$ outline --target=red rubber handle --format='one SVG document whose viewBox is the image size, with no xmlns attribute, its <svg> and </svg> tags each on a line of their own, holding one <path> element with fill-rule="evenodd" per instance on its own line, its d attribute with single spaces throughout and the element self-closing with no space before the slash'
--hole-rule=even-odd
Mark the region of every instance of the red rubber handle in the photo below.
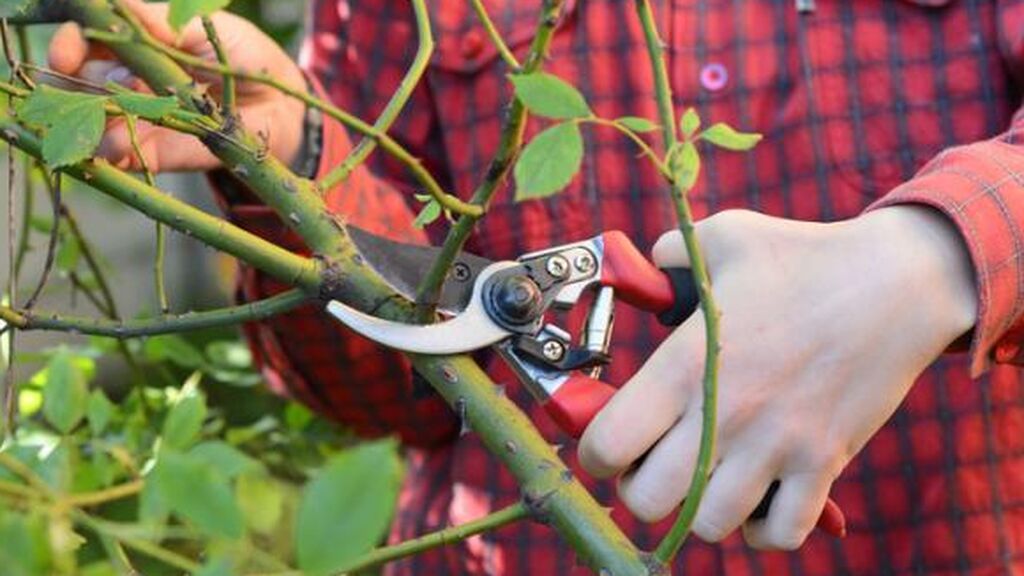
<svg viewBox="0 0 1024 576">
<path fill-rule="evenodd" d="M 615 288 L 616 298 L 644 310 L 658 314 L 673 308 L 676 296 L 671 279 L 646 258 L 622 231 L 609 231 L 602 234 L 604 249 L 601 284 Z"/>
<path fill-rule="evenodd" d="M 575 439 L 578 439 L 594 417 L 607 403 L 617 390 L 612 386 L 604 382 L 579 373 L 574 373 L 558 388 L 554 394 L 544 405 L 545 410 L 561 429 Z"/>
</svg>

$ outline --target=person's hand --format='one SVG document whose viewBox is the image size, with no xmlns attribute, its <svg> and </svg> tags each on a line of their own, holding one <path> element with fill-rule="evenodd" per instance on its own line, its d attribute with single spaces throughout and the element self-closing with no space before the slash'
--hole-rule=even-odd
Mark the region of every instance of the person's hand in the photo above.
<svg viewBox="0 0 1024 576">
<path fill-rule="evenodd" d="M 852 220 L 831 224 L 796 222 L 740 211 L 725 212 L 698 223 L 697 232 L 707 259 L 715 296 L 722 313 L 717 446 L 711 479 L 695 520 L 694 532 L 705 541 L 719 541 L 742 525 L 747 542 L 757 548 L 794 549 L 803 543 L 819 517 L 835 477 L 899 406 L 917 376 L 955 340 L 973 327 L 976 312 L 974 278 L 969 256 L 953 224 L 931 208 L 902 206 L 880 209 Z M 704 320 L 699 312 L 677 329 L 596 417 L 580 441 L 579 456 L 583 467 L 598 478 L 621 474 L 620 498 L 641 520 L 656 521 L 677 508 L 689 487 L 701 433 Z M 664 267 L 690 264 L 678 231 L 664 235 L 654 248 L 654 261 Z M 766 519 L 746 522 L 774 479 L 781 482 Z"/>
<path fill-rule="evenodd" d="M 286 163 L 290 163 L 301 145 L 304 104 L 267 86 L 251 82 L 238 82 L 236 91 L 238 110 L 244 125 L 267 136 L 271 154 Z M 263 71 L 292 87 L 305 90 L 305 81 L 297 65 L 274 41 L 247 20 L 225 12 L 218 12 L 211 17 L 232 67 L 251 72 Z M 93 83 L 102 85 L 112 81 L 134 89 L 145 89 L 140 80 L 133 78 L 108 50 L 87 41 L 76 23 L 64 24 L 56 33 L 49 48 L 49 64 L 56 72 L 80 77 Z M 219 162 L 195 137 L 139 122 L 139 137 L 142 151 L 153 171 L 209 170 L 218 166 Z M 201 58 L 216 63 L 216 57 L 199 20 L 195 19 L 177 35 L 167 23 L 167 3 L 145 3 L 140 0 L 126 0 L 122 3 L 132 10 L 155 38 Z M 139 170 L 123 120 L 111 121 L 98 153 L 120 167 Z M 219 74 L 196 71 L 197 80 L 210 84 L 213 95 L 220 95 L 221 78 Z"/>
</svg>

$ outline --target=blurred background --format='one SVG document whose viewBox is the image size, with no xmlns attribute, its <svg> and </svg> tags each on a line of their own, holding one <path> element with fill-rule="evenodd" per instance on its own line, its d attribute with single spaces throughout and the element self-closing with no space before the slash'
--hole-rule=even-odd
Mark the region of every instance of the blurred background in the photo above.
<svg viewBox="0 0 1024 576">
<path fill-rule="evenodd" d="M 122 316 L 126 318 L 151 315 L 157 311 L 153 274 L 155 236 L 153 224 L 142 216 L 95 191 L 66 179 L 63 193 L 64 200 L 78 221 L 110 284 Z M 172 311 L 177 313 L 219 306 L 230 302 L 235 270 L 234 261 L 178 233 L 167 232 L 166 285 Z M 36 309 L 86 316 L 97 316 L 98 309 L 73 286 L 75 282 L 94 283 L 82 261 L 81 248 L 62 236 L 56 268 Z M 303 30 L 306 4 L 305 0 L 233 0 L 229 9 L 255 22 L 293 55 L 297 53 Z M 32 183 L 33 202 L 29 246 L 21 275 L 18 301 L 23 302 L 30 295 L 43 268 L 52 218 L 52 207 L 42 179 L 37 174 Z M 170 174 L 157 177 L 162 190 L 214 214 L 217 210 L 204 176 L 200 174 Z M 73 343 L 84 339 L 66 334 L 37 333 L 18 334 L 18 348 L 30 361 L 33 352 L 61 343 Z M 0 277 L 6 292 L 9 265 L 7 224 L 9 220 L 7 178 L 0 178 L 3 200 L 0 204 L 0 220 L 4 225 L 0 238 Z M 30 32 L 32 57 L 36 63 L 43 64 L 52 27 L 33 27 Z M 14 221 L 19 228 L 25 204 L 25 180 L 21 164 L 16 162 Z M 123 367 L 112 357 L 99 367 L 112 381 Z M 31 361 L 19 364 L 19 377 L 26 378 L 34 368 Z M 6 76 L 6 65 L 0 62 L 0 72 Z M 6 149 L 0 155 L 6 166 Z"/>
</svg>

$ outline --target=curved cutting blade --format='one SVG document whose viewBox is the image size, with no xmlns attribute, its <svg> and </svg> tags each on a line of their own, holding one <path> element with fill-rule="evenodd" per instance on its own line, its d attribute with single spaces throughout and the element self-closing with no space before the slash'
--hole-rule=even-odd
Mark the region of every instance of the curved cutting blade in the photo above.
<svg viewBox="0 0 1024 576">
<path fill-rule="evenodd" d="M 346 225 L 349 235 L 366 262 L 398 292 L 410 300 L 415 301 L 418 286 L 432 267 L 440 250 L 436 247 L 402 243 L 385 238 L 351 225 Z M 453 270 L 444 283 L 438 307 L 442 312 L 453 314 L 461 312 L 468 306 L 475 282 L 480 273 L 493 262 L 484 258 L 462 252 L 454 262 Z"/>
<path fill-rule="evenodd" d="M 330 313 L 352 330 L 378 343 L 401 351 L 432 355 L 465 353 L 481 349 L 494 344 L 508 337 L 511 333 L 493 322 L 485 310 L 480 293 L 488 277 L 503 269 L 515 266 L 515 263 L 496 263 L 480 273 L 465 310 L 446 321 L 435 324 L 423 325 L 408 324 L 381 319 L 364 313 L 335 300 L 329 302 L 327 308 Z"/>
</svg>

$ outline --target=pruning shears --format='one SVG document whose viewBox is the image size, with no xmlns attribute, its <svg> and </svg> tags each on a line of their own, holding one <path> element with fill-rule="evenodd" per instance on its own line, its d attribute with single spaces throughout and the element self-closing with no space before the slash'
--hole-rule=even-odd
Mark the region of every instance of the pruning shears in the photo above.
<svg viewBox="0 0 1024 576">
<path fill-rule="evenodd" d="M 679 326 L 695 311 L 700 299 L 688 268 L 660 269 L 647 260 L 627 236 L 619 231 L 608 231 L 589 239 L 525 254 L 514 260 L 493 261 L 467 253 L 460 254 L 443 284 L 437 310 L 448 319 L 435 324 L 414 325 L 377 318 L 332 299 L 327 310 L 350 329 L 384 346 L 407 352 L 432 355 L 468 353 L 492 346 L 563 431 L 578 439 L 593 418 L 615 394 L 616 388 L 598 379 L 602 370 L 611 360 L 609 349 L 614 322 L 614 303 L 618 300 L 656 315 L 662 325 Z M 350 225 L 347 230 L 365 262 L 399 293 L 411 299 L 439 253 L 438 248 L 396 242 Z M 588 292 L 594 293 L 578 344 L 569 332 L 545 319 L 548 311 L 576 307 Z M 845 521 L 837 505 L 830 498 L 817 526 L 836 537 L 845 534 Z M 777 482 L 754 512 L 753 518 L 766 516 Z"/>
</svg>

